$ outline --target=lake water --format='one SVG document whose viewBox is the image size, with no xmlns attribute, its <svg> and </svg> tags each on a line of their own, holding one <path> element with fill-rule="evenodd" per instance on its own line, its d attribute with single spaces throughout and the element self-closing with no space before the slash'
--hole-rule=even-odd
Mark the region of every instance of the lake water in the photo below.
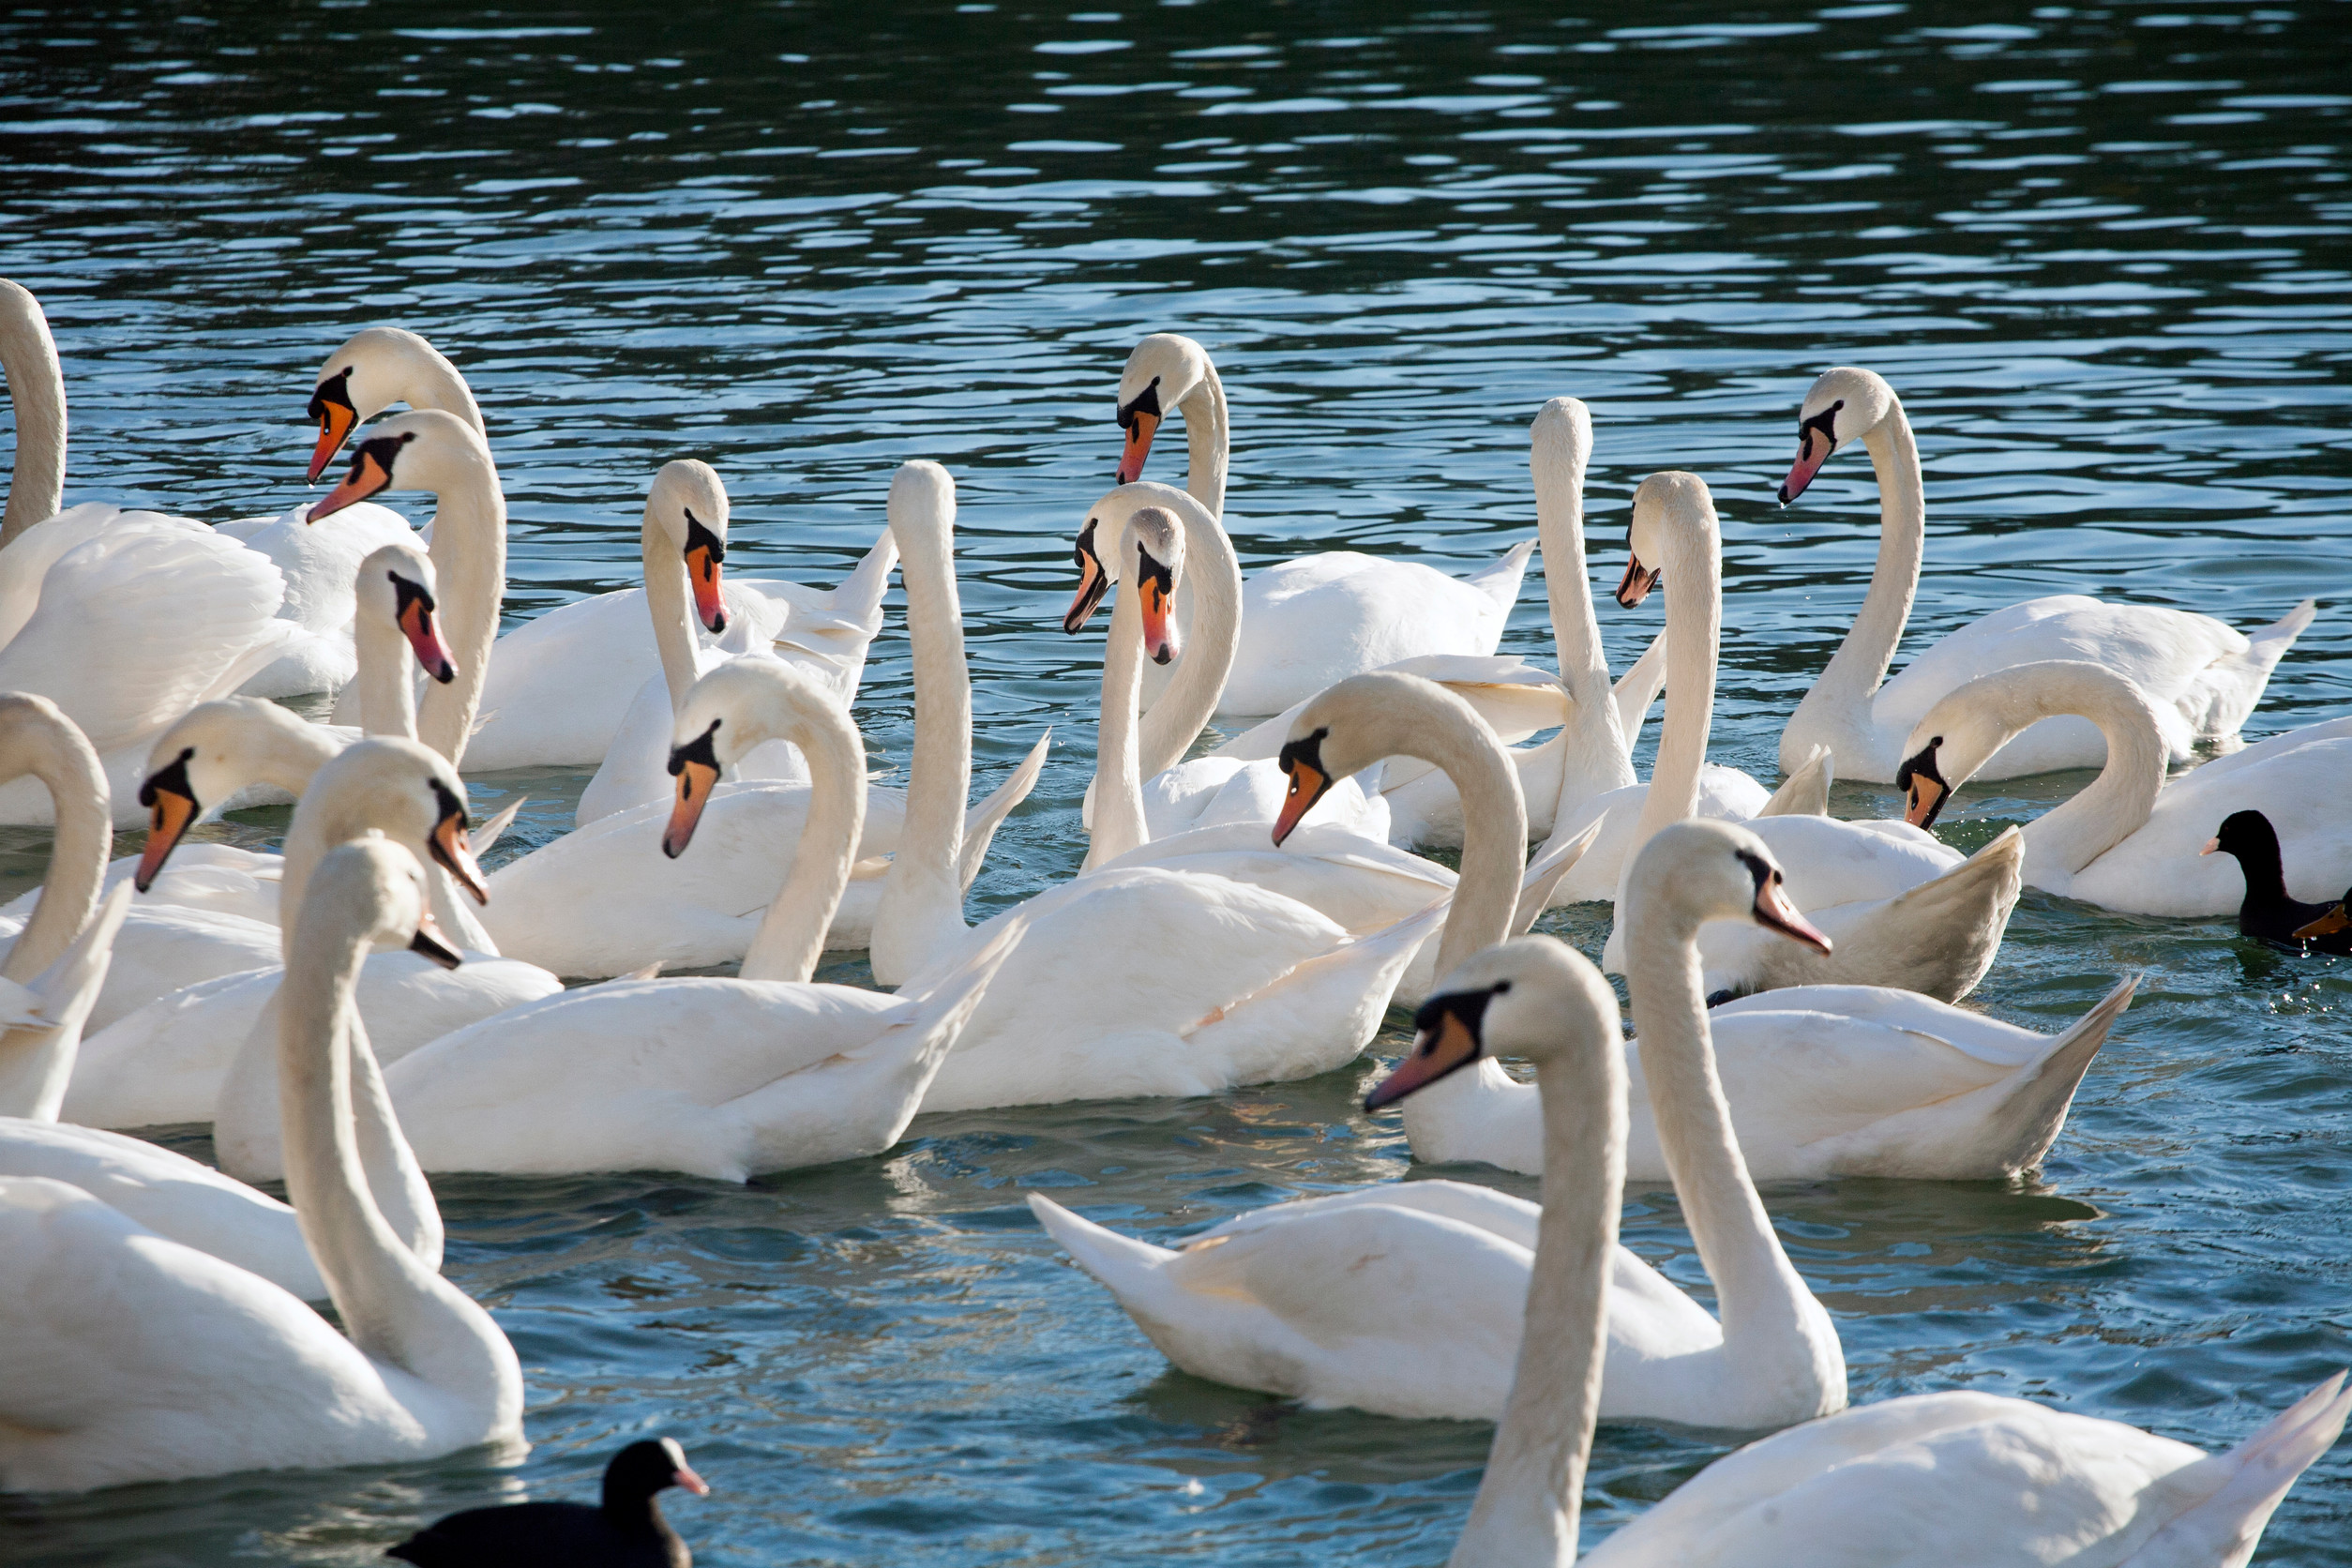
<svg viewBox="0 0 2352 1568">
<path fill-rule="evenodd" d="M 1727 606 L 1714 756 L 1770 776 L 1779 726 L 1853 615 L 1877 544 L 1868 464 L 1842 454 L 1795 509 L 1773 505 L 1804 388 L 1834 362 L 1883 371 L 1918 423 L 1931 505 L 1927 567 L 1907 647 L 2021 596 L 2073 590 L 2267 623 L 2314 594 L 2322 612 L 2278 671 L 2250 737 L 2352 708 L 2351 36 L 2342 6 L 1790 6 L 1469 9 L 1265 3 L 1087 11 L 1002 6 L 481 8 L 439 3 L 129 4 L 0 19 L 0 269 L 43 297 L 65 357 L 74 426 L 68 497 L 127 499 L 215 520 L 284 508 L 303 496 L 304 402 L 323 355 L 369 321 L 415 327 L 459 361 L 482 400 L 512 510 L 511 618 L 632 580 L 644 483 L 671 457 L 710 459 L 734 496 L 733 568 L 832 582 L 873 539 L 892 467 L 921 455 L 955 472 L 984 789 L 1052 723 L 1047 778 L 997 841 L 975 916 L 1074 869 L 1101 642 L 1061 634 L 1072 532 L 1112 473 L 1114 378 L 1140 333 L 1184 330 L 1215 354 L 1234 406 L 1233 529 L 1246 565 L 1343 544 L 1472 567 L 1533 532 L 1525 428 L 1549 395 L 1592 405 L 1594 575 L 1615 579 L 1630 486 L 1662 466 L 1703 474 L 1725 519 Z M 678 1435 L 717 1492 L 671 1508 L 703 1563 L 1435 1563 L 1466 1517 L 1488 1429 L 1312 1412 L 1178 1376 L 1030 1221 L 1027 1188 L 1162 1241 L 1279 1198 L 1409 1175 L 1396 1121 L 1354 1110 L 1371 1066 L 1227 1097 L 926 1119 L 886 1157 L 737 1186 L 665 1177 L 442 1182 L 452 1278 L 493 1308 L 528 1368 L 530 1459 L 257 1476 L 0 1502 L 0 1557 L 14 1564 L 365 1561 L 424 1519 L 504 1496 L 590 1496 L 606 1455 L 647 1431 Z M 1794 1259 L 1839 1320 L 1857 1402 L 1959 1386 L 2031 1397 L 2221 1447 L 2352 1357 L 2352 972 L 2243 943 L 2229 922 L 2133 919 L 2028 893 L 1976 1006 L 2052 1030 L 2134 970 L 2147 976 L 2039 1179 L 2022 1184 L 1821 1182 L 1766 1194 Z M 1730 1445 L 1732 1436 L 1611 1425 L 1600 1432 L 1585 1521 L 1596 1542 Z M 2352 1564 L 2352 1445 L 2308 1472 L 2272 1523 L 2263 1561 Z M 904 762 L 912 698 L 897 596 L 857 708 L 875 755 Z M 2078 788 L 2073 775 L 1970 790 L 1948 834 L 1968 848 Z M 520 843 L 565 827 L 585 773 L 481 778 L 477 805 L 529 791 Z M 1670 1192 L 1629 1201 L 1626 1240 L 1703 1294 Z M 1504 648 L 1551 662 L 1542 588 L 1531 574 Z M 1619 666 L 1655 630 L 1655 602 L 1601 621 Z M 11 883 L 38 877 L 44 835 L 5 838 Z M 1888 814 L 1892 790 L 1842 784 L 1841 813 Z M 1546 922 L 1597 953 L 1603 924 L 1571 911 Z M 283 816 L 258 812 L 223 831 L 264 843 Z M 1180 473 L 1172 430 L 1151 474 Z"/>
</svg>

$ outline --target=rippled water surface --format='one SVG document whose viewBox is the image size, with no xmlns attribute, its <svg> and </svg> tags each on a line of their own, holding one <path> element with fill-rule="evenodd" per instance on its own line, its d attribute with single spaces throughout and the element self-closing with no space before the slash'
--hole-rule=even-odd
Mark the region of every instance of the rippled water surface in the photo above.
<svg viewBox="0 0 2352 1568">
<path fill-rule="evenodd" d="M 1059 633 L 1071 530 L 1110 479 L 1116 370 L 1139 333 L 1176 328 L 1211 346 L 1234 404 L 1232 526 L 1246 565 L 1342 543 L 1472 567 L 1533 532 L 1525 426 L 1544 397 L 1575 393 L 1593 407 L 1595 575 L 1617 572 L 1631 483 L 1668 465 L 1705 475 L 1726 521 L 1726 634 L 1714 755 L 1770 776 L 1778 727 L 1852 616 L 1876 547 L 1868 465 L 1842 455 L 1794 510 L 1772 504 L 1810 377 L 1839 361 L 1885 372 L 1918 423 L 1931 503 L 1928 565 L 1907 647 L 2020 596 L 2067 590 L 2198 609 L 2248 626 L 2322 599 L 2248 734 L 2344 713 L 2352 695 L 2352 453 L 2344 369 L 2352 351 L 2352 10 L 2343 5 L 1651 7 L 1483 10 L 1244 2 L 1088 12 L 984 5 L 480 8 L 327 0 L 319 5 L 59 6 L 0 18 L 0 271 L 38 291 L 56 325 L 74 419 L 68 498 L 126 499 L 219 520 L 298 500 L 309 379 L 325 352 L 373 320 L 420 329 L 460 364 L 482 400 L 512 510 L 511 618 L 631 580 L 646 479 L 671 456 L 707 457 L 727 477 L 743 566 L 831 582 L 878 532 L 890 469 L 923 455 L 955 471 L 985 786 L 1052 723 L 1055 760 L 974 892 L 977 915 L 1074 868 L 1100 644 Z M 1466 1516 L 1488 1429 L 1308 1411 L 1177 1376 L 1029 1220 L 1027 1188 L 1161 1240 L 1282 1196 L 1407 1176 L 1396 1123 L 1351 1108 L 1370 1066 L 1224 1098 L 924 1119 L 888 1157 L 738 1186 L 671 1178 L 443 1182 L 452 1276 L 495 1310 L 528 1368 L 530 1459 L 261 1476 L 0 1502 L 0 1557 L 20 1564 L 364 1560 L 427 1517 L 503 1496 L 582 1496 L 626 1436 L 674 1432 L 719 1490 L 672 1509 L 705 1563 L 1436 1562 Z M 1858 1400 L 1965 1386 L 2039 1398 L 2215 1447 L 2235 1441 L 2352 1354 L 2352 1061 L 2344 965 L 2274 958 L 2218 922 L 2130 919 L 2028 893 L 1976 1005 L 2052 1029 L 2133 970 L 2148 976 L 2039 1180 L 2019 1186 L 1841 1182 L 1767 1193 L 1790 1253 L 1840 1321 Z M 1600 1432 L 1586 1523 L 1597 1541 L 1730 1444 L 1731 1436 L 1611 1425 Z M 2352 1564 L 2352 1445 L 2308 1473 L 2273 1523 L 2265 1561 Z M 904 761 L 912 699 L 896 608 L 858 705 L 876 755 Z M 2083 782 L 2068 776 L 1969 791 L 1954 843 L 2044 809 Z M 1629 1200 L 1627 1240 L 1703 1292 L 1670 1192 Z M 584 774 L 484 776 L 476 803 L 530 791 L 523 842 L 565 826 Z M 1541 585 L 1530 580 L 1504 647 L 1550 662 Z M 1620 663 L 1655 630 L 1654 613 L 1603 611 Z M 38 877 L 44 836 L 6 838 L 11 881 Z M 1890 791 L 1841 785 L 1843 813 L 1885 813 Z M 1597 953 L 1603 924 L 1569 911 L 1549 923 Z M 223 831 L 262 843 L 283 818 L 258 812 Z"/>
</svg>

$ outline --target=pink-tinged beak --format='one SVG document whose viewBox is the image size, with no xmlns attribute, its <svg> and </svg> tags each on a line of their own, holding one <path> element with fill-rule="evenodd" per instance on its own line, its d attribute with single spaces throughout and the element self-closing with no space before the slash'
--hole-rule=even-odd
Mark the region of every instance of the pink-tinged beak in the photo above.
<svg viewBox="0 0 2352 1568">
<path fill-rule="evenodd" d="M 1824 955 L 1831 954 L 1832 947 L 1831 939 L 1809 923 L 1789 902 L 1785 893 L 1780 876 L 1776 872 L 1771 880 L 1759 884 L 1754 905 L 1754 916 L 1759 924 Z"/>
<path fill-rule="evenodd" d="M 709 1496 L 711 1489 L 707 1483 L 689 1467 L 681 1467 L 673 1472 L 673 1483 L 698 1496 Z"/>
<path fill-rule="evenodd" d="M 1156 664 L 1166 665 L 1175 657 L 1180 648 L 1169 596 L 1161 579 L 1149 576 L 1138 584 L 1145 650 Z"/>
<path fill-rule="evenodd" d="M 686 556 L 697 614 L 705 627 L 715 635 L 724 632 L 728 624 L 721 584 L 722 565 L 710 548 L 699 546 L 686 551 Z"/>
<path fill-rule="evenodd" d="M 421 668 L 435 681 L 446 685 L 455 678 L 457 671 L 439 635 L 435 612 L 430 601 L 418 594 L 401 608 L 400 625 Z"/>
<path fill-rule="evenodd" d="M 348 475 L 328 496 L 309 510 L 306 520 L 314 523 L 384 490 L 391 482 L 391 472 L 363 448 L 354 460 Z"/>
<path fill-rule="evenodd" d="M 1141 476 L 1161 415 L 1138 407 L 1130 413 L 1123 452 L 1116 470 L 1117 482 L 1123 485 L 1135 482 Z"/>
<path fill-rule="evenodd" d="M 1818 429 L 1808 427 L 1801 430 L 1799 452 L 1787 477 L 1778 491 L 1778 499 L 1784 505 L 1791 503 L 1802 494 L 1832 453 L 1834 444 Z"/>
</svg>

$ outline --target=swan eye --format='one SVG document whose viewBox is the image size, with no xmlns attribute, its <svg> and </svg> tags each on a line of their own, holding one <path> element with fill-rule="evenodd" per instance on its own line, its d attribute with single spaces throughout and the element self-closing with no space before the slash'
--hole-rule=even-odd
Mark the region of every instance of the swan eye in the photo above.
<svg viewBox="0 0 2352 1568">
<path fill-rule="evenodd" d="M 1492 988 L 1492 995 L 1505 995 L 1511 993 L 1514 984 L 1511 980 L 1503 980 L 1496 984 Z"/>
</svg>

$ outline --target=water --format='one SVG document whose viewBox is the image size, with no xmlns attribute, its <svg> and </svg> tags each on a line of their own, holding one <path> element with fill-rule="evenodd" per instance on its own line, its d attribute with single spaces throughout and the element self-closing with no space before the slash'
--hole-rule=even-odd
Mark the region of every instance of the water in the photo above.
<svg viewBox="0 0 2352 1568">
<path fill-rule="evenodd" d="M 2347 18 L 2327 4 L 2067 8 L 1866 6 L 1485 10 L 1251 3 L 1094 12 L 979 7 L 739 7 L 716 19 L 623 5 L 522 10 L 329 4 L 23 9 L 0 24 L 0 270 L 39 292 L 56 326 L 73 405 L 70 491 L 226 519 L 297 500 L 311 373 L 356 325 L 397 320 L 450 352 L 480 395 L 512 508 L 511 616 L 629 580 L 644 483 L 663 460 L 702 455 L 728 478 L 743 569 L 834 581 L 875 535 L 891 467 L 927 455 L 956 473 L 984 788 L 1053 723 L 1047 780 L 998 841 L 974 915 L 1069 873 L 1100 643 L 1060 634 L 1071 531 L 1110 479 L 1113 378 L 1135 337 L 1173 327 L 1211 345 L 1234 402 L 1232 522 L 1246 565 L 1341 543 L 1470 567 L 1532 531 L 1525 426 L 1542 398 L 1573 392 L 1595 411 L 1595 576 L 1620 569 L 1624 496 L 1656 467 L 1701 472 L 1725 516 L 1728 606 L 1714 755 L 1770 776 L 1778 726 L 1854 612 L 1876 545 L 1868 466 L 1842 454 L 1794 510 L 1772 505 L 1810 377 L 1837 361 L 1887 373 L 1919 423 L 1932 507 L 1927 569 L 1907 645 L 2028 595 L 2065 590 L 2194 608 L 2250 626 L 2322 597 L 2248 734 L 2344 713 L 2349 698 Z M 678 1434 L 718 1492 L 673 1509 L 705 1563 L 1434 1562 L 1465 1517 L 1487 1429 L 1314 1413 L 1172 1375 L 1105 1294 L 1063 1263 L 1025 1213 L 1028 1187 L 1160 1240 L 1285 1196 L 1406 1175 L 1395 1123 L 1350 1109 L 1370 1066 L 1225 1098 L 930 1119 L 885 1158 L 736 1186 L 667 1178 L 443 1182 L 452 1277 L 495 1310 L 528 1367 L 530 1460 L 258 1476 L 0 1502 L 0 1556 L 20 1564 L 363 1561 L 424 1518 L 505 1495 L 589 1496 L 605 1455 L 641 1431 Z M 2148 976 L 2040 1179 L 2021 1185 L 1825 1182 L 1767 1194 L 1795 1261 L 1839 1319 L 1857 1400 L 1964 1386 L 2033 1397 L 2219 1447 L 2352 1358 L 2343 1229 L 2352 1168 L 2345 966 L 2273 958 L 2219 922 L 2136 920 L 2029 893 L 1978 1005 L 2051 1030 L 2131 970 Z M 1728 1446 L 1725 1435 L 1605 1427 L 1586 1514 L 1596 1541 Z M 2264 1561 L 2352 1563 L 2352 1447 L 2307 1473 L 2270 1527 Z M 895 614 L 858 705 L 874 752 L 904 761 L 912 698 Z M 2070 776 L 1968 790 L 1950 837 L 1966 848 L 2078 787 Z M 1629 1202 L 1627 1240 L 1703 1291 L 1669 1194 Z M 525 842 L 559 830 L 582 776 L 482 778 L 477 803 L 528 788 Z M 1550 661 L 1540 587 L 1530 580 L 1504 647 Z M 1605 607 L 1603 632 L 1621 668 L 1657 622 Z M 46 840 L 20 831 L 5 846 L 12 883 L 38 877 Z M 1885 814 L 1891 792 L 1846 785 L 1840 811 Z M 1548 922 L 1596 952 L 1602 927 L 1573 913 Z M 283 823 L 259 813 L 225 832 L 258 844 Z"/>
</svg>

